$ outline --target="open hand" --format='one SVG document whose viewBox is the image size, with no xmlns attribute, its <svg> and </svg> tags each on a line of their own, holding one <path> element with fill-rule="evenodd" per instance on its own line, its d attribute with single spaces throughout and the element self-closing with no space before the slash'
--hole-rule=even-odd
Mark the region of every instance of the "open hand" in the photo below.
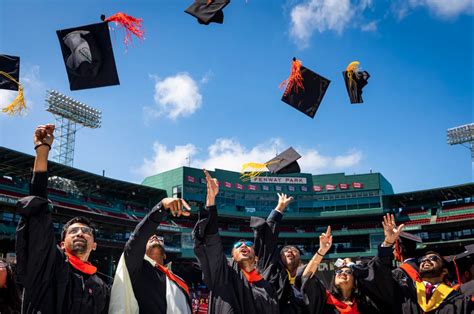
<svg viewBox="0 0 474 314">
<path fill-rule="evenodd" d="M 404 224 L 401 225 L 397 227 L 395 221 L 394 215 L 392 214 L 387 214 L 383 217 L 383 221 L 382 224 L 384 229 L 385 239 L 384 241 L 386 245 L 388 245 L 393 246 L 397 239 L 398 239 L 401 232 L 404 227 Z"/>
<path fill-rule="evenodd" d="M 294 198 L 292 197 L 288 197 L 286 194 L 282 193 L 277 193 L 279 199 L 277 207 L 274 209 L 282 213 L 285 209 Z"/>
<path fill-rule="evenodd" d="M 169 210 L 171 214 L 175 217 L 184 216 L 189 216 L 190 214 L 191 207 L 187 204 L 187 202 L 180 198 L 164 198 L 161 202 L 164 208 Z"/>
</svg>

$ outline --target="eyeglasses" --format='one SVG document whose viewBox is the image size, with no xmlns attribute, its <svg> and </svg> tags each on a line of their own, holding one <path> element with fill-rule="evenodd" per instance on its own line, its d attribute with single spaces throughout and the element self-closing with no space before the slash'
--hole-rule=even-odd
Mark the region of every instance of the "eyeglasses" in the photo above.
<svg viewBox="0 0 474 314">
<path fill-rule="evenodd" d="M 81 226 L 83 227 L 72 227 L 68 229 L 67 234 L 72 235 L 79 233 L 79 231 L 82 231 L 82 233 L 92 236 L 93 232 L 93 230 L 91 227 L 85 226 Z"/>
<path fill-rule="evenodd" d="M 289 252 L 293 252 L 294 254 L 299 253 L 301 252 L 296 248 L 292 247 L 288 247 L 286 248 L 285 248 L 281 251 L 284 253 Z"/>
<path fill-rule="evenodd" d="M 354 272 L 350 269 L 341 270 L 343 269 L 341 269 L 337 269 L 339 270 L 335 270 L 335 274 L 338 275 L 340 275 L 344 273 L 348 275 L 352 275 L 353 273 Z"/>
<path fill-rule="evenodd" d="M 239 241 L 235 243 L 233 247 L 234 247 L 234 249 L 240 248 L 243 244 L 244 245 L 248 247 L 253 247 L 254 243 L 250 241 Z"/>
<path fill-rule="evenodd" d="M 429 255 L 431 256 L 426 256 L 419 259 L 419 264 L 421 264 L 429 260 L 430 261 L 437 262 L 441 261 L 441 258 L 439 256 L 435 255 Z"/>
</svg>

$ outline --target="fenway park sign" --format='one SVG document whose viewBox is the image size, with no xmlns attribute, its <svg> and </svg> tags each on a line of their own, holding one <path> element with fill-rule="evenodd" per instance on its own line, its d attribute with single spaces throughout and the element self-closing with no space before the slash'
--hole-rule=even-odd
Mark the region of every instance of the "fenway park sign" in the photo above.
<svg viewBox="0 0 474 314">
<path fill-rule="evenodd" d="M 307 182 L 306 178 L 302 177 L 253 177 L 255 178 L 251 178 L 251 183 L 266 183 L 285 184 L 306 184 Z"/>
</svg>

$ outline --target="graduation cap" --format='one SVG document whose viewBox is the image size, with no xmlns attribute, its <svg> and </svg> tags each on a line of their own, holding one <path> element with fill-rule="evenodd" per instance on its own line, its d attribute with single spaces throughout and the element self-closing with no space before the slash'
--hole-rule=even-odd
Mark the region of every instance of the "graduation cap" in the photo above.
<svg viewBox="0 0 474 314">
<path fill-rule="evenodd" d="M 405 253 L 409 255 L 404 258 L 411 257 L 415 257 L 416 248 L 418 243 L 422 243 L 422 241 L 421 237 L 402 231 L 400 234 L 399 238 L 397 239 L 395 248 L 396 254 L 395 258 L 401 262 L 401 254 L 402 248 L 399 246 L 403 246 Z"/>
<path fill-rule="evenodd" d="M 300 61 L 293 58 L 291 73 L 287 80 L 283 81 L 280 85 L 280 88 L 286 85 L 286 88 L 281 100 L 303 113 L 313 118 L 316 113 L 331 81 L 303 66 Z"/>
<path fill-rule="evenodd" d="M 447 262 L 451 263 L 453 265 L 450 267 L 448 267 L 449 271 L 451 272 L 455 271 L 458 283 L 462 282 L 461 281 L 461 277 L 460 273 L 470 269 L 474 263 L 474 244 L 465 246 L 465 251 L 455 255 L 448 256 L 445 258 Z"/>
<path fill-rule="evenodd" d="M 211 23 L 217 23 L 222 24 L 224 19 L 223 9 L 230 3 L 230 0 L 194 0 L 193 4 L 188 7 L 185 12 L 197 18 L 197 21 L 201 24 L 207 25 Z"/>
<path fill-rule="evenodd" d="M 302 157 L 291 147 L 279 154 L 275 157 L 265 163 L 258 163 L 252 162 L 246 163 L 242 166 L 241 175 L 241 181 L 246 181 L 252 178 L 257 177 L 263 172 L 267 169 L 272 173 L 279 174 L 300 173 L 300 168 L 297 162 L 297 160 Z"/>
<path fill-rule="evenodd" d="M 116 67 L 109 29 L 108 22 L 114 22 L 123 27 L 126 31 L 125 41 L 126 46 L 131 40 L 132 34 L 142 39 L 143 37 L 143 31 L 141 28 L 141 19 L 137 19 L 122 13 L 118 13 L 108 18 L 101 16 L 104 22 L 60 30 L 56 32 L 59 40 L 64 61 L 66 68 L 71 90 L 78 90 L 108 86 L 119 85 L 119 79 Z"/>
<path fill-rule="evenodd" d="M 5 55 L 0 54 L 0 89 L 18 91 L 17 95 L 13 102 L 1 109 L 3 110 L 1 111 L 9 115 L 20 114 L 26 107 L 24 99 L 23 87 L 20 83 L 20 57 Z"/>
<path fill-rule="evenodd" d="M 360 71 L 359 68 L 360 63 L 358 61 L 354 61 L 349 64 L 345 71 L 343 71 L 343 75 L 348 95 L 352 104 L 357 103 L 363 103 L 362 94 L 362 90 L 368 83 L 368 79 L 371 77 L 367 71 Z"/>
</svg>

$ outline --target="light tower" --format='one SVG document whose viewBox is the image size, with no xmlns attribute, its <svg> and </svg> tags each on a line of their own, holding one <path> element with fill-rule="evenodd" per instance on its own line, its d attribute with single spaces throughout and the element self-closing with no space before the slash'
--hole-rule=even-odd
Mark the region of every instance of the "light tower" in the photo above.
<svg viewBox="0 0 474 314">
<path fill-rule="evenodd" d="M 53 159 L 62 164 L 69 166 L 73 166 L 75 140 L 75 136 L 77 129 L 77 124 L 83 127 L 98 128 L 101 126 L 101 112 L 73 99 L 53 90 L 48 90 L 46 98 L 47 106 L 46 110 L 50 112 L 54 115 L 56 122 L 56 139 L 54 149 Z"/>
<path fill-rule="evenodd" d="M 460 144 L 470 149 L 471 153 L 471 162 L 474 162 L 474 123 L 470 123 L 472 124 L 468 124 L 448 129 L 447 132 L 447 143 L 451 145 L 455 145 Z"/>
</svg>

